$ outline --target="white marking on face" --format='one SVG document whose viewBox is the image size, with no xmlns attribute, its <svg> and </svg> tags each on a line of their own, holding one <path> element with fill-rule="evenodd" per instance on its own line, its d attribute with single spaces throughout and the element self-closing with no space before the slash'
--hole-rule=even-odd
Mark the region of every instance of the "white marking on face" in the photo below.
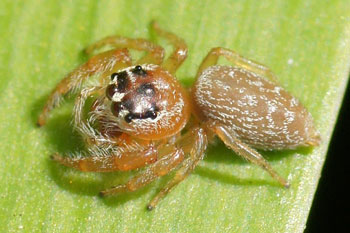
<svg viewBox="0 0 350 233">
<path fill-rule="evenodd" d="M 117 92 L 113 95 L 112 100 L 114 102 L 121 102 L 122 99 L 125 95 L 125 93 L 121 93 Z"/>
</svg>

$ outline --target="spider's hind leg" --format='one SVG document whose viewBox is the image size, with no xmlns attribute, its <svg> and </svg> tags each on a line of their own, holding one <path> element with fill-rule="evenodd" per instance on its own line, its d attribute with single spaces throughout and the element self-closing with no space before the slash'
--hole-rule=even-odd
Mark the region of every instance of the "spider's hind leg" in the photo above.
<svg viewBox="0 0 350 233">
<path fill-rule="evenodd" d="M 277 181 L 283 186 L 287 188 L 290 186 L 289 182 L 279 175 L 263 157 L 262 155 L 245 143 L 240 140 L 236 137 L 230 131 L 227 127 L 223 126 L 218 126 L 214 128 L 214 130 L 218 136 L 226 145 L 240 156 L 257 165 L 264 169 L 266 171 Z"/>
<path fill-rule="evenodd" d="M 247 59 L 248 58 L 243 57 L 234 51 L 225 48 L 219 47 L 218 47 L 211 49 L 211 50 L 203 60 L 197 72 L 197 77 L 196 75 L 197 79 L 201 73 L 207 68 L 209 67 L 217 64 L 218 60 L 221 56 L 225 57 L 228 60 L 232 62 L 235 67 L 242 68 L 249 71 L 259 75 L 267 78 L 271 81 L 273 82 L 277 82 L 276 79 L 277 81 L 275 74 L 267 67 L 255 61 Z"/>
</svg>

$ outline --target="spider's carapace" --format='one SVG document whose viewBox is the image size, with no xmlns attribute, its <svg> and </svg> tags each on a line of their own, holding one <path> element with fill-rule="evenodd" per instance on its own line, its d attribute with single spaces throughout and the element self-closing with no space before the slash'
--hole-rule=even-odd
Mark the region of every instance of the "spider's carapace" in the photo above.
<svg viewBox="0 0 350 233">
<path fill-rule="evenodd" d="M 111 75 L 111 82 L 106 89 L 106 101 L 101 105 L 99 109 L 103 109 L 110 104 L 111 108 L 101 112 L 101 119 L 108 115 L 109 109 L 113 116 L 109 117 L 110 123 L 108 126 L 112 131 L 116 128 L 138 138 L 148 140 L 156 140 L 166 138 L 174 135 L 180 132 L 186 124 L 190 116 L 190 106 L 187 92 L 171 74 L 157 65 L 147 64 L 129 67 Z"/>
</svg>

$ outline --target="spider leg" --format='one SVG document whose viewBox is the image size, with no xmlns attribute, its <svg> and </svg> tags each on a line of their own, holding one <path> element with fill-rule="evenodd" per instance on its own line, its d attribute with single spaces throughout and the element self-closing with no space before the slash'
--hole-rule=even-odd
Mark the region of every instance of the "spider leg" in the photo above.
<svg viewBox="0 0 350 233">
<path fill-rule="evenodd" d="M 145 51 L 148 53 L 139 59 L 136 63 L 139 64 L 149 63 L 150 64 L 160 64 L 163 62 L 164 54 L 164 50 L 162 47 L 155 44 L 147 40 L 143 39 L 136 39 L 128 38 L 120 36 L 110 36 L 105 38 L 104 38 L 89 46 L 85 50 L 86 54 L 90 55 L 95 51 L 105 46 L 111 46 L 117 48 L 122 48 L 133 49 L 141 51 Z"/>
<path fill-rule="evenodd" d="M 151 201 L 147 206 L 148 210 L 152 210 L 164 196 L 172 190 L 172 188 L 182 181 L 192 172 L 199 162 L 203 159 L 206 148 L 208 143 L 206 134 L 202 128 L 196 127 L 186 134 L 181 139 L 178 145 L 185 150 L 183 151 L 190 155 L 184 160 L 179 168 L 176 172 L 172 180 L 168 183 L 166 185 Z"/>
<path fill-rule="evenodd" d="M 67 156 L 63 157 L 57 153 L 51 156 L 51 159 L 65 166 L 70 167 L 86 172 L 100 172 L 123 171 L 127 171 L 136 169 L 157 161 L 158 155 L 157 150 L 152 145 L 147 148 L 136 150 L 130 150 L 130 147 L 117 147 L 113 152 L 113 149 L 106 148 L 99 146 L 94 146 L 89 148 L 88 156 L 84 156 L 80 155 L 76 156 Z"/>
<path fill-rule="evenodd" d="M 214 130 L 218 136 L 225 144 L 239 155 L 244 158 L 253 163 L 259 166 L 269 173 L 270 175 L 282 185 L 287 188 L 291 185 L 275 171 L 271 166 L 262 156 L 262 155 L 248 145 L 243 142 L 233 135 L 233 134 L 227 127 L 223 126 L 215 126 Z"/>
<path fill-rule="evenodd" d="M 163 37 L 169 41 L 174 47 L 175 48 L 172 54 L 164 62 L 162 66 L 172 74 L 174 74 L 178 68 L 183 62 L 187 57 L 188 48 L 184 40 L 178 37 L 174 34 L 170 32 L 161 29 L 158 24 L 154 20 L 151 25 L 151 26 L 159 36 Z"/>
<path fill-rule="evenodd" d="M 211 66 L 216 65 L 220 56 L 222 56 L 233 63 L 236 66 L 257 74 L 267 78 L 274 82 L 276 82 L 276 77 L 272 71 L 267 67 L 259 63 L 252 60 L 250 60 L 241 56 L 237 53 L 231 50 L 225 48 L 219 47 L 215 48 L 213 48 L 204 59 L 201 64 L 197 72 L 197 77 L 207 68 Z"/>
<path fill-rule="evenodd" d="M 168 145 L 159 152 L 160 159 L 154 163 L 150 165 L 143 171 L 138 174 L 125 183 L 109 189 L 99 192 L 103 196 L 111 195 L 124 192 L 129 192 L 134 191 L 141 188 L 150 183 L 159 177 L 163 176 L 167 174 L 172 170 L 180 163 L 184 160 L 184 154 L 183 150 L 176 147 L 172 145 Z"/>
<path fill-rule="evenodd" d="M 51 93 L 39 117 L 38 121 L 38 125 L 42 126 L 45 124 L 50 112 L 53 108 L 57 107 L 63 98 L 63 96 L 69 92 L 74 92 L 78 91 L 81 87 L 83 82 L 89 77 L 95 74 L 100 73 L 110 73 L 114 71 L 122 68 L 131 65 L 131 60 L 127 49 L 112 50 L 96 55 L 91 58 L 84 64 L 80 66 L 67 75 L 56 87 Z"/>
</svg>

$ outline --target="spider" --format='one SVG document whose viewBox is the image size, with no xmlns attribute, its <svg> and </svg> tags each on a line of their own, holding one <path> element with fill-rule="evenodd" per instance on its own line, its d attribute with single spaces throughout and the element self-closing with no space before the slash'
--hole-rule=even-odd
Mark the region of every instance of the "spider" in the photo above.
<svg viewBox="0 0 350 233">
<path fill-rule="evenodd" d="M 169 41 L 175 49 L 164 62 L 164 48 L 144 39 L 134 39 L 117 36 L 107 37 L 89 46 L 85 51 L 89 55 L 106 46 L 115 48 L 90 57 L 88 61 L 71 72 L 53 90 L 38 120 L 38 125 L 43 126 L 53 108 L 58 106 L 65 95 L 69 93 L 78 93 L 75 101 L 73 126 L 81 135 L 86 143 L 86 152 L 76 152 L 69 156 L 62 156 L 57 153 L 51 156 L 53 160 L 63 165 L 87 172 L 106 172 L 135 170 L 141 168 L 140 172 L 125 183 L 100 192 L 102 196 L 134 191 L 175 170 L 175 175 L 148 204 L 148 210 L 153 209 L 162 198 L 175 186 L 189 175 L 203 158 L 208 145 L 216 135 L 230 148 L 240 156 L 264 169 L 285 188 L 290 184 L 277 173 L 256 149 L 271 150 L 294 149 L 301 146 L 319 146 L 320 138 L 314 127 L 311 115 L 296 98 L 292 96 L 277 84 L 274 74 L 266 67 L 256 62 L 247 59 L 228 49 L 218 47 L 211 50 L 202 62 L 198 70 L 195 83 L 190 91 L 184 89 L 175 77 L 175 73 L 187 56 L 187 47 L 183 39 L 170 32 L 161 29 L 154 21 L 151 26 L 157 35 Z M 129 53 L 129 49 L 144 51 L 145 55 L 133 63 Z M 92 76 L 100 77 L 98 84 L 92 86 L 84 85 L 85 81 Z M 234 66 L 225 66 L 217 65 L 218 59 L 222 56 L 232 62 Z M 92 105 L 86 107 L 88 99 L 93 99 Z"/>
</svg>

